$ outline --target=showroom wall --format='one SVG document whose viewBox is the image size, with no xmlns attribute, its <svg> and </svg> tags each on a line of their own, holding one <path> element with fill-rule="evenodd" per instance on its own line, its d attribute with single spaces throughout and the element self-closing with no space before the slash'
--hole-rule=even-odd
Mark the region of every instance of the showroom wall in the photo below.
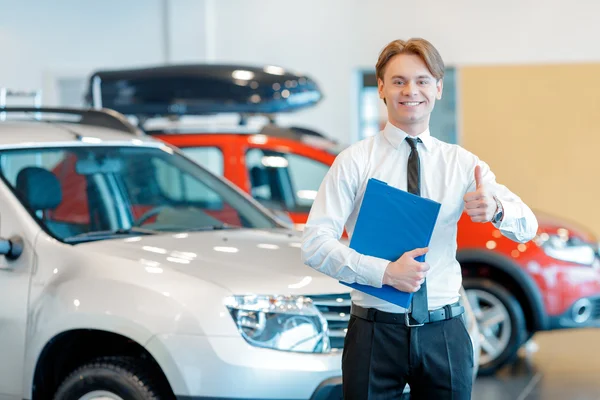
<svg viewBox="0 0 600 400">
<path fill-rule="evenodd" d="M 509 0 L 494 3 L 469 0 L 422 2 L 391 0 L 302 0 L 164 0 L 94 1 L 62 0 L 50 3 L 34 0 L 1 0 L 0 33 L 3 55 L 0 65 L 0 85 L 16 88 L 44 88 L 46 104 L 55 104 L 59 101 L 56 85 L 57 77 L 84 77 L 95 68 L 154 64 L 166 61 L 213 61 L 279 65 L 309 74 L 320 82 L 326 96 L 319 107 L 282 119 L 318 129 L 346 143 L 357 140 L 357 78 L 359 69 L 373 69 L 379 51 L 389 40 L 414 36 L 426 37 L 438 47 L 447 63 L 458 69 L 459 128 L 463 144 L 490 162 L 502 182 L 513 188 L 534 207 L 581 222 L 600 234 L 600 213 L 594 213 L 598 162 L 584 158 L 598 143 L 591 114 L 587 114 L 599 100 L 594 92 L 586 93 L 585 108 L 576 108 L 578 124 L 569 124 L 567 119 L 553 125 L 542 118 L 562 116 L 559 103 L 539 103 L 540 86 L 523 87 L 528 75 L 519 76 L 520 80 L 513 81 L 510 74 L 501 86 L 492 79 L 498 70 L 486 68 L 553 64 L 590 65 L 600 62 L 600 47 L 595 46 L 595 38 L 600 37 L 600 25 L 596 21 L 600 11 L 600 2 L 589 0 L 568 3 L 562 0 Z M 580 100 L 581 90 L 595 83 L 591 76 L 578 76 L 549 88 L 551 97 L 565 101 Z M 525 135 L 512 156 L 505 156 L 492 145 Z M 514 107 L 524 107 L 522 119 L 504 119 L 507 105 L 498 103 L 509 99 Z M 578 141 L 585 143 L 586 154 L 575 144 L 560 146 L 566 135 L 578 135 Z M 542 167 L 557 159 L 564 168 L 556 175 L 557 163 L 551 168 Z M 522 121 L 532 128 L 542 126 L 546 129 L 525 129 Z M 484 68 L 472 76 L 470 68 Z M 166 3 L 168 19 L 163 18 Z M 531 117 L 524 110 L 533 109 Z"/>
<path fill-rule="evenodd" d="M 461 69 L 464 145 L 489 163 L 502 182 L 506 183 L 534 207 L 578 222 L 600 234 L 600 212 L 597 207 L 600 194 L 597 172 L 599 168 L 600 129 L 597 118 L 600 105 L 600 63 L 588 64 L 575 64 L 489 67 L 466 67 Z"/>
<path fill-rule="evenodd" d="M 449 65 L 514 64 L 555 62 L 600 61 L 600 47 L 594 45 L 593 38 L 600 37 L 600 25 L 596 22 L 600 11 L 600 2 L 589 0 L 566 2 L 562 0 L 508 0 L 500 2 L 483 2 L 475 0 L 437 1 L 424 2 L 400 0 L 307 0 L 300 2 L 289 0 L 217 0 L 215 9 L 216 17 L 216 59 L 220 60 L 278 64 L 314 75 L 322 85 L 327 97 L 318 109 L 305 113 L 308 122 L 341 139 L 358 137 L 353 119 L 356 113 L 354 79 L 357 68 L 373 69 L 379 52 L 391 39 L 421 36 L 433 42 Z"/>
<path fill-rule="evenodd" d="M 166 60 L 175 61 L 203 60 L 206 55 L 206 44 L 204 27 L 205 5 L 202 0 L 179 0 L 168 2 L 161 0 L 131 0 L 125 1 L 111 0 L 95 1 L 61 0 L 50 2 L 35 0 L 0 0 L 0 36 L 2 52 L 0 66 L 0 85 L 22 90 L 43 89 L 45 104 L 57 104 L 59 94 L 56 86 L 60 80 L 80 80 L 86 78 L 92 70 L 99 68 L 114 68 L 162 63 Z M 168 34 L 164 34 L 165 21 L 163 17 L 165 3 L 169 5 L 167 22 Z"/>
</svg>

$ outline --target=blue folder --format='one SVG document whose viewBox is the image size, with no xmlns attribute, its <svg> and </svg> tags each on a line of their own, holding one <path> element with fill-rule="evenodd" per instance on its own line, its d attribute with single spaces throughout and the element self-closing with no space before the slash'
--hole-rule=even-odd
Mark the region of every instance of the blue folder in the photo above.
<svg viewBox="0 0 600 400">
<path fill-rule="evenodd" d="M 350 243 L 350 247 L 359 253 L 384 259 L 394 261 L 401 257 L 405 252 L 420 248 L 428 247 L 439 212 L 441 205 L 435 201 L 415 195 L 393 187 L 372 177 L 368 182 L 364 197 Z M 400 291 L 390 286 L 384 285 L 380 288 L 356 283 L 349 284 L 344 282 L 339 282 L 355 289 L 405 308 L 409 307 L 412 297 L 412 293 Z M 425 259 L 425 255 L 415 258 L 422 263 Z"/>
</svg>

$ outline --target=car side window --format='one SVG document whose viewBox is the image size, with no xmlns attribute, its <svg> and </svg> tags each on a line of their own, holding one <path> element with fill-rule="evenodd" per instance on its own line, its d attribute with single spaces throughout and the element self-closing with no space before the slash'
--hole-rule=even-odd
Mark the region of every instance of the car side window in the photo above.
<svg viewBox="0 0 600 400">
<path fill-rule="evenodd" d="M 207 169 L 214 174 L 220 176 L 224 175 L 224 159 L 221 149 L 214 147 L 187 147 L 181 149 L 185 154 L 194 161 Z"/>
<path fill-rule="evenodd" d="M 293 196 L 289 187 L 290 183 L 287 173 L 287 160 L 282 153 L 255 148 L 247 151 L 246 156 L 246 164 L 250 185 L 250 195 L 268 208 L 275 210 L 287 210 L 294 207 Z"/>
<path fill-rule="evenodd" d="M 14 187 L 26 206 L 37 215 L 52 232 L 60 236 L 68 236 L 85 231 L 91 222 L 88 198 L 88 193 L 85 189 L 87 184 L 85 177 L 75 173 L 76 154 L 62 150 L 45 150 L 43 151 L 18 151 L 7 153 L 0 158 L 0 164 L 4 175 L 9 184 Z M 34 186 L 43 188 L 41 198 L 36 191 L 35 198 L 26 197 L 34 192 L 25 189 L 26 186 Z"/>
<path fill-rule="evenodd" d="M 321 183 L 330 168 L 327 165 L 309 158 L 294 154 L 288 154 L 288 167 L 292 183 L 294 188 L 294 192 L 296 203 L 296 208 L 300 211 L 304 211 L 308 212 L 313 203 Z"/>
<path fill-rule="evenodd" d="M 264 149 L 253 148 L 246 152 L 246 164 L 250 181 L 251 195 L 268 208 L 297 212 L 308 212 L 314 200 L 320 184 L 329 168 L 327 165 L 306 157 L 291 153 L 285 153 Z"/>
</svg>

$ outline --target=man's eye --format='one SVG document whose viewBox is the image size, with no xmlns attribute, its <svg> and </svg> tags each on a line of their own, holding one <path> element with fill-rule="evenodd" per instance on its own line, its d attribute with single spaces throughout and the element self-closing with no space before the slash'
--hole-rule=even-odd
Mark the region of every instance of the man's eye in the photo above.
<svg viewBox="0 0 600 400">
<path fill-rule="evenodd" d="M 405 83 L 402 81 L 395 81 L 394 84 L 396 85 L 400 85 Z"/>
<path fill-rule="evenodd" d="M 422 80 L 418 82 L 420 83 L 418 84 L 422 85 L 426 85 L 430 82 L 427 80 Z"/>
</svg>

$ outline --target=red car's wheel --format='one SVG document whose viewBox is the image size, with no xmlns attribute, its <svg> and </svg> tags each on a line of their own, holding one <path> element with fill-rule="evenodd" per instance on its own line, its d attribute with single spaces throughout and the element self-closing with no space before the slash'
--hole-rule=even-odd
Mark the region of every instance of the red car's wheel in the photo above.
<svg viewBox="0 0 600 400">
<path fill-rule="evenodd" d="M 479 375 L 490 375 L 507 363 L 513 360 L 527 336 L 525 320 L 522 307 L 513 295 L 505 288 L 492 280 L 481 278 L 468 278 L 463 281 L 463 285 L 479 326 L 481 347 Z"/>
</svg>

